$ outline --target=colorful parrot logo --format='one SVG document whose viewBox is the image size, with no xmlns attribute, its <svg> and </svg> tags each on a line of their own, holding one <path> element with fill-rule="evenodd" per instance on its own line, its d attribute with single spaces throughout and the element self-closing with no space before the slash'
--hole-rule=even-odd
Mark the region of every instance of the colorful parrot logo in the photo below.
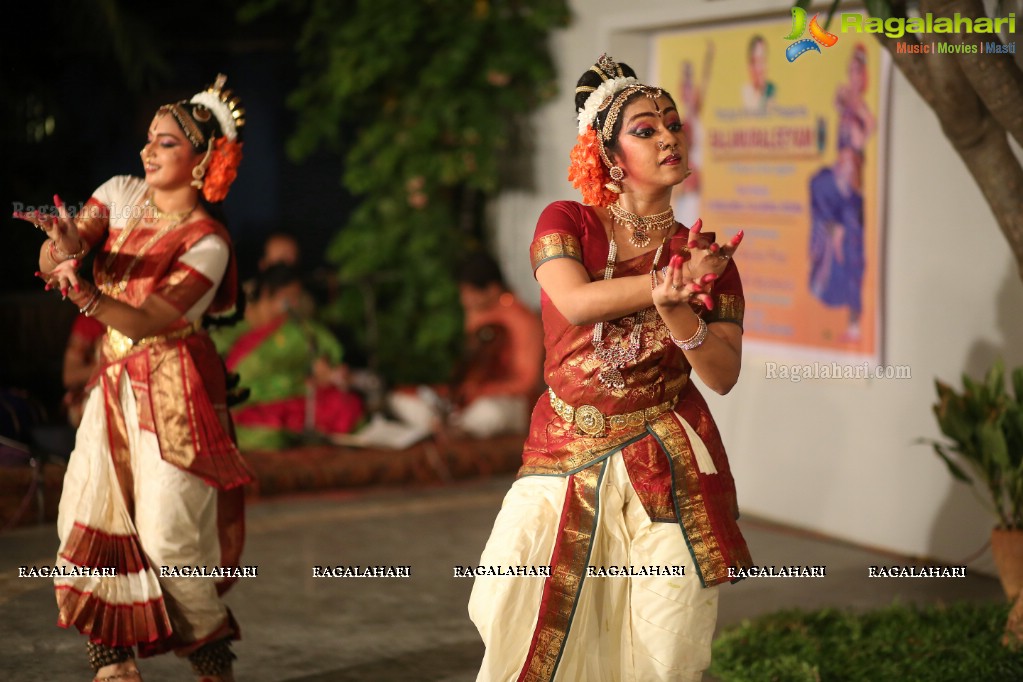
<svg viewBox="0 0 1023 682">
<path fill-rule="evenodd" d="M 797 40 L 786 48 L 785 53 L 788 61 L 793 62 L 800 56 L 809 51 L 821 52 L 818 44 L 825 47 L 830 47 L 836 44 L 839 37 L 824 30 L 818 23 L 818 15 L 814 15 L 813 19 L 809 22 L 809 32 L 812 39 L 808 38 L 798 40 L 807 28 L 806 11 L 800 7 L 793 7 L 791 11 L 792 17 L 792 30 L 784 39 L 789 40 Z"/>
</svg>

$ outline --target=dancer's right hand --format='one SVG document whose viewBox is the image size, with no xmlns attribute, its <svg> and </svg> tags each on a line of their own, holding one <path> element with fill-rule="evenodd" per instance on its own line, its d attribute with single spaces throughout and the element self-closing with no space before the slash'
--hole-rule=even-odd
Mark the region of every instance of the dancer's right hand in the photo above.
<svg viewBox="0 0 1023 682">
<path fill-rule="evenodd" d="M 25 212 L 16 211 L 12 214 L 14 218 L 29 222 L 45 233 L 47 237 L 53 241 L 61 252 L 70 254 L 80 251 L 83 245 L 75 223 L 58 195 L 54 195 L 55 212 L 37 210 Z"/>
</svg>

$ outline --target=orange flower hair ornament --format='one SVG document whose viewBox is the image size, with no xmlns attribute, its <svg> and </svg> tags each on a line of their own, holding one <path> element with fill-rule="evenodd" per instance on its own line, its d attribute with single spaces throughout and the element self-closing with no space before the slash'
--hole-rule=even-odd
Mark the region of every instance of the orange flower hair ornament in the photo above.
<svg viewBox="0 0 1023 682">
<path fill-rule="evenodd" d="M 571 151 L 568 178 L 572 185 L 581 192 L 584 204 L 606 208 L 617 200 L 617 194 L 605 187 L 612 180 L 607 167 L 601 157 L 597 133 L 592 127 L 587 126 L 585 131 L 578 136 L 576 144 Z"/>
<path fill-rule="evenodd" d="M 633 76 L 625 76 L 621 67 L 604 53 L 592 68 L 603 80 L 597 87 L 578 86 L 576 93 L 589 92 L 584 103 L 577 111 L 578 136 L 577 143 L 572 151 L 568 177 L 574 186 L 582 192 L 584 203 L 605 208 L 617 201 L 617 194 L 621 192 L 622 169 L 613 164 L 606 152 L 605 147 L 611 140 L 614 127 L 622 108 L 631 96 L 638 92 L 652 98 L 660 97 L 663 91 L 659 88 L 643 85 Z M 598 115 L 603 112 L 605 116 L 598 131 Z"/>
<path fill-rule="evenodd" d="M 221 136 L 214 143 L 209 163 L 203 183 L 202 192 L 207 201 L 214 203 L 222 202 L 226 197 L 231 185 L 237 176 L 237 170 L 242 158 L 242 143 Z"/>
<path fill-rule="evenodd" d="M 208 158 L 203 161 L 201 165 L 205 166 L 205 175 L 196 179 L 201 181 L 201 190 L 206 200 L 212 203 L 222 202 L 226 197 L 230 187 L 237 176 L 237 170 L 242 158 L 242 144 L 239 140 L 239 134 L 245 123 L 245 111 L 241 106 L 241 101 L 225 88 L 227 77 L 223 74 L 218 74 L 214 84 L 191 98 L 188 103 L 195 106 L 191 115 L 207 120 L 211 114 L 216 118 L 223 135 L 213 141 L 208 151 Z"/>
</svg>

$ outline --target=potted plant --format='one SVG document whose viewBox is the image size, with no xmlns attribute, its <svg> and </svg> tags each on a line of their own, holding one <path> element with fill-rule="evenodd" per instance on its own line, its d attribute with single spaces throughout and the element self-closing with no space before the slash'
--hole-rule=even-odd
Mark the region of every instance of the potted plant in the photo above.
<svg viewBox="0 0 1023 682">
<path fill-rule="evenodd" d="M 1005 594 L 1014 604 L 1006 629 L 1005 643 L 1023 644 L 1023 518 L 1023 367 L 1017 368 L 1011 373 L 1012 395 L 1006 389 L 1005 372 L 1002 360 L 996 360 L 981 383 L 966 375 L 962 377 L 963 391 L 959 392 L 937 379 L 938 402 L 932 407 L 940 429 L 947 441 L 928 441 L 956 479 L 988 492 L 981 500 L 997 521 L 991 539 L 992 553 Z"/>
</svg>

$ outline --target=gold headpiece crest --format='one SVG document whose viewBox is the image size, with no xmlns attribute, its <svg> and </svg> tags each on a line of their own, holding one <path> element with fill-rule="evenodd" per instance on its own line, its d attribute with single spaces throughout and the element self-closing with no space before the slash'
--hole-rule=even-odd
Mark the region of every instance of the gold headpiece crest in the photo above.
<svg viewBox="0 0 1023 682">
<path fill-rule="evenodd" d="M 224 89 L 227 78 L 225 74 L 218 74 L 213 84 L 203 91 L 191 97 L 190 103 L 200 105 L 211 112 L 217 119 L 224 134 L 230 141 L 237 138 L 239 130 L 245 126 L 245 111 L 239 98 L 233 95 L 232 91 Z M 198 119 L 199 106 L 193 110 L 193 114 Z"/>
</svg>

